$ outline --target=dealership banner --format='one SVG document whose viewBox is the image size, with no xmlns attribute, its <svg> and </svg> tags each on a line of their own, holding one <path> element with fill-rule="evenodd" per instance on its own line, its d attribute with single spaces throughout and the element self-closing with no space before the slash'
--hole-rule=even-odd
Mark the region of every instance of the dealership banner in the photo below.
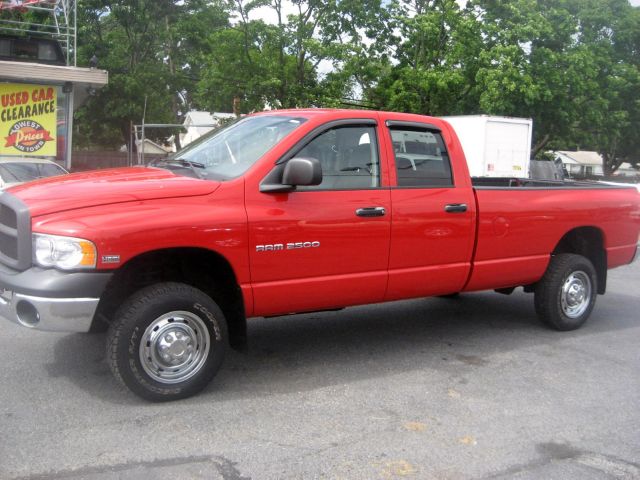
<svg viewBox="0 0 640 480">
<path fill-rule="evenodd" d="M 57 96 L 55 87 L 48 85 L 39 85 L 0 83 L 0 155 L 15 155 L 56 156 L 56 116 Z"/>
</svg>

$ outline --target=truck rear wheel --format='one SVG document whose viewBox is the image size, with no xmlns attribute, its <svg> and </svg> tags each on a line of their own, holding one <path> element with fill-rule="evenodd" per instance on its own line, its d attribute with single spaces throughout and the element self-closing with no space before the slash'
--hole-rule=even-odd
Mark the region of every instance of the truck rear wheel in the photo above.
<svg viewBox="0 0 640 480">
<path fill-rule="evenodd" d="M 168 401 L 189 397 L 203 389 L 215 375 L 222 364 L 228 341 L 227 326 L 223 313 L 216 303 L 205 293 L 186 284 L 168 282 L 149 286 L 135 293 L 121 306 L 107 336 L 107 359 L 114 376 L 134 393 L 142 398 L 153 401 Z"/>
<path fill-rule="evenodd" d="M 570 254 L 560 254 L 553 256 L 545 274 L 535 287 L 535 309 L 541 320 L 556 329 L 562 331 L 574 330 L 582 326 L 593 310 L 597 294 L 597 278 L 595 270 L 591 262 L 586 258 L 580 255 Z"/>
</svg>

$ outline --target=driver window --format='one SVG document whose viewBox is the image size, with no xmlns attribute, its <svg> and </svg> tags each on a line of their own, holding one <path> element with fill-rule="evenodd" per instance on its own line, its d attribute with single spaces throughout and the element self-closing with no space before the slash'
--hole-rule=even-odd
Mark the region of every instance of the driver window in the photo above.
<svg viewBox="0 0 640 480">
<path fill-rule="evenodd" d="M 317 190 L 341 190 L 374 188 L 380 186 L 380 172 L 375 127 L 346 126 L 329 129 L 313 139 L 296 154 L 297 157 L 309 157 L 318 159 L 322 167 L 323 179 L 321 184 L 314 186 L 299 186 L 298 191 Z"/>
</svg>

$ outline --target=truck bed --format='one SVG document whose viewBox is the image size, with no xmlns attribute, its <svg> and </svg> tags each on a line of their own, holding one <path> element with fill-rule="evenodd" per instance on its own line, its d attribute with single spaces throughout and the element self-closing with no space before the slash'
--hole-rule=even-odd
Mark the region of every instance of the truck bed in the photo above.
<svg viewBox="0 0 640 480">
<path fill-rule="evenodd" d="M 586 189 L 635 188 L 635 184 L 622 185 L 606 184 L 601 182 L 593 181 L 557 180 L 539 180 L 526 178 L 508 177 L 472 177 L 472 185 L 476 188 L 511 188 L 515 187 L 540 189 L 555 188 Z"/>
<path fill-rule="evenodd" d="M 479 290 L 504 287 L 536 283 L 546 270 L 551 255 L 564 245 L 573 242 L 567 232 L 579 232 L 584 237 L 593 238 L 604 245 L 606 255 L 602 260 L 602 269 L 611 268 L 628 263 L 634 255 L 637 238 L 636 231 L 628 228 L 630 220 L 637 215 L 637 203 L 631 201 L 637 194 L 633 185 L 628 187 L 591 182 L 535 180 L 516 178 L 472 178 L 477 205 L 477 241 L 473 261 L 473 272 L 465 290 Z"/>
</svg>

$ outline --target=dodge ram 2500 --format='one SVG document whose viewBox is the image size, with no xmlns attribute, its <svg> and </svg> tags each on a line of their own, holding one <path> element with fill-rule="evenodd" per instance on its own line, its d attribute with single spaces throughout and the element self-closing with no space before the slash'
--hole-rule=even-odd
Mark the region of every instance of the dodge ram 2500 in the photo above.
<svg viewBox="0 0 640 480">
<path fill-rule="evenodd" d="M 542 320 L 558 331 L 581 327 L 592 311 L 597 295 L 605 292 L 608 269 L 630 263 L 636 255 L 640 221 L 640 196 L 637 189 L 572 182 L 539 182 L 514 178 L 470 179 L 462 148 L 451 125 L 437 118 L 399 113 L 316 109 L 267 112 L 245 117 L 194 142 L 175 155 L 147 166 L 91 172 L 41 180 L 12 188 L 0 195 L 0 315 L 28 328 L 54 331 L 87 332 L 107 326 L 107 360 L 116 378 L 142 398 L 158 401 L 189 397 L 202 389 L 219 370 L 228 345 L 241 349 L 246 342 L 246 318 L 335 309 L 362 304 L 491 289 L 507 294 L 520 286 L 534 294 L 535 309 Z"/>
</svg>

